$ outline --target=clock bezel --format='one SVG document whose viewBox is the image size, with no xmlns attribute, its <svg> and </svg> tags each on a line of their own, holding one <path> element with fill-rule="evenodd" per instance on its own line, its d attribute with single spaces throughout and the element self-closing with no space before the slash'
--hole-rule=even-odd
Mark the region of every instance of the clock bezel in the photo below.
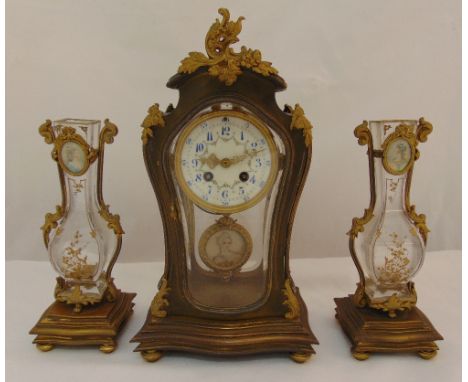
<svg viewBox="0 0 468 382">
<path fill-rule="evenodd" d="M 279 149 L 270 130 L 260 119 L 249 113 L 244 111 L 229 109 L 206 112 L 196 117 L 185 126 L 176 140 L 174 152 L 174 168 L 177 184 L 185 195 L 196 205 L 208 213 L 217 214 L 230 214 L 242 212 L 258 204 L 265 196 L 269 194 L 278 176 L 279 162 Z M 270 151 L 271 161 L 270 173 L 263 188 L 251 199 L 243 203 L 233 206 L 221 206 L 210 203 L 199 197 L 188 185 L 182 173 L 182 150 L 188 136 L 199 126 L 204 122 L 211 119 L 224 116 L 239 118 L 248 122 L 258 129 L 266 141 Z"/>
</svg>

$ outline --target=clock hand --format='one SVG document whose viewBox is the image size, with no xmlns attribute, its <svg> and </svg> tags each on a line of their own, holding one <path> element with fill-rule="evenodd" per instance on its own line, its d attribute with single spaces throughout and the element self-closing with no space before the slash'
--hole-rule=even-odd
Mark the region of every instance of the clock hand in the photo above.
<svg viewBox="0 0 468 382">
<path fill-rule="evenodd" d="M 253 150 L 249 153 L 248 154 L 251 158 L 255 157 L 257 154 L 265 150 L 265 148 L 264 148 L 260 150 Z"/>
<path fill-rule="evenodd" d="M 212 153 L 208 156 L 200 157 L 199 159 L 202 164 L 203 165 L 207 164 L 210 169 L 212 169 L 214 168 L 222 162 L 214 153 Z"/>
<path fill-rule="evenodd" d="M 243 153 L 245 154 L 235 156 L 229 159 L 230 164 L 228 165 L 233 165 L 238 163 L 242 161 L 248 157 L 250 155 L 246 153 Z"/>
<path fill-rule="evenodd" d="M 229 165 L 233 165 L 238 163 L 242 161 L 248 157 L 252 158 L 262 151 L 266 149 L 264 148 L 260 150 L 253 150 L 250 152 L 245 151 L 245 153 L 240 155 L 235 156 L 229 159 L 230 162 Z"/>
<path fill-rule="evenodd" d="M 235 157 L 219 159 L 216 154 L 212 153 L 208 156 L 200 157 L 199 159 L 203 165 L 207 164 L 210 169 L 212 169 L 219 165 L 225 168 L 229 168 L 230 166 L 238 163 L 242 161 L 248 157 L 252 158 L 265 149 L 264 148 L 260 150 L 254 150 L 250 152 L 245 152 L 244 154 L 233 156 Z"/>
<path fill-rule="evenodd" d="M 212 152 L 209 156 L 201 157 L 199 159 L 202 164 L 203 165 L 207 164 L 210 169 L 212 169 L 219 165 L 220 165 L 224 168 L 228 168 L 232 165 L 240 162 L 249 156 L 247 155 L 249 154 L 244 154 L 232 157 L 233 158 L 226 158 L 220 159 L 213 153 Z"/>
</svg>

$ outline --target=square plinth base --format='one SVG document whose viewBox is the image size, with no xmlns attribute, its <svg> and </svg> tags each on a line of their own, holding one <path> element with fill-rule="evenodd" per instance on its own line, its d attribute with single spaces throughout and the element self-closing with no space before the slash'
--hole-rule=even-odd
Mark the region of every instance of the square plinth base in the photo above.
<svg viewBox="0 0 468 382">
<path fill-rule="evenodd" d="M 288 353 L 291 359 L 299 363 L 307 361 L 315 352 L 311 345 L 319 343 L 308 326 L 307 311 L 301 298 L 301 314 L 296 319 L 289 319 L 282 316 L 236 320 L 220 320 L 175 316 L 168 314 L 165 318 L 154 319 L 149 311 L 145 324 L 139 332 L 130 342 L 140 342 L 135 351 L 140 353 L 146 361 L 152 362 L 156 361 L 167 351 L 187 352 L 215 356 L 239 356 L 263 353 L 283 352 Z"/>
<path fill-rule="evenodd" d="M 335 298 L 336 308 L 336 317 L 352 343 L 351 351 L 354 357 L 359 360 L 366 360 L 372 352 L 415 352 L 425 359 L 430 359 L 437 354 L 438 347 L 433 341 L 444 339 L 435 329 L 425 315 L 416 306 L 409 311 L 401 312 L 395 318 L 391 318 L 385 313 L 369 308 L 357 308 L 352 301 L 352 296 L 342 298 Z"/>
<path fill-rule="evenodd" d="M 78 313 L 73 311 L 74 306 L 66 304 L 62 302 L 54 302 L 43 314 L 38 322 L 29 333 L 37 335 L 33 342 L 35 343 L 39 350 L 48 351 L 57 345 L 66 346 L 77 346 L 98 345 L 100 350 L 105 353 L 110 353 L 114 351 L 117 345 L 116 338 L 120 329 L 128 317 L 132 314 L 134 304 L 132 301 L 136 295 L 135 293 L 122 293 L 121 291 L 114 302 L 103 302 L 92 306 L 84 307 L 82 311 Z"/>
</svg>

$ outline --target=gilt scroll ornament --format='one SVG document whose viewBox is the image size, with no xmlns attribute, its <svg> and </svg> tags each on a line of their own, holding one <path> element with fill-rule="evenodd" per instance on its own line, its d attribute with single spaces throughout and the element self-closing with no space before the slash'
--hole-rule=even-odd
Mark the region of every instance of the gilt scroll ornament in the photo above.
<svg viewBox="0 0 468 382">
<path fill-rule="evenodd" d="M 305 115 L 303 108 L 297 103 L 293 109 L 290 105 L 286 104 L 284 108 L 284 111 L 292 115 L 290 127 L 291 130 L 297 129 L 302 130 L 306 147 L 311 147 L 313 138 L 312 135 L 312 129 L 313 127 L 311 123 Z"/>
<path fill-rule="evenodd" d="M 284 285 L 283 293 L 286 299 L 282 304 L 288 307 L 288 311 L 285 315 L 285 318 L 290 319 L 296 319 L 300 314 L 300 307 L 299 302 L 296 296 L 294 291 L 295 287 L 292 282 L 291 278 L 287 278 Z"/>
<path fill-rule="evenodd" d="M 166 298 L 171 289 L 168 287 L 168 283 L 166 278 L 162 278 L 161 281 L 159 290 L 155 296 L 151 304 L 150 310 L 153 317 L 158 318 L 163 318 L 167 316 L 167 312 L 165 308 L 170 305 L 168 299 Z"/>
<path fill-rule="evenodd" d="M 152 128 L 155 127 L 165 127 L 164 115 L 159 108 L 159 104 L 155 103 L 148 109 L 148 113 L 147 115 L 141 124 L 141 126 L 143 129 L 141 137 L 144 146 L 148 143 L 149 139 L 153 137 L 153 133 Z"/>
<path fill-rule="evenodd" d="M 238 36 L 242 28 L 242 21 L 245 18 L 240 16 L 236 22 L 230 20 L 230 14 L 228 10 L 224 8 L 220 8 L 217 12 L 222 16 L 222 20 L 217 19 L 208 31 L 205 41 L 205 48 L 208 56 L 200 52 L 190 52 L 188 57 L 183 59 L 178 70 L 179 73 L 192 73 L 201 67 L 208 67 L 208 73 L 217 78 L 228 86 L 233 84 L 242 73 L 242 68 L 249 69 L 264 76 L 268 76 L 279 72 L 268 61 L 262 61 L 262 53 L 258 50 L 252 50 L 242 45 L 240 53 L 235 53 L 231 45 L 239 41 Z"/>
</svg>

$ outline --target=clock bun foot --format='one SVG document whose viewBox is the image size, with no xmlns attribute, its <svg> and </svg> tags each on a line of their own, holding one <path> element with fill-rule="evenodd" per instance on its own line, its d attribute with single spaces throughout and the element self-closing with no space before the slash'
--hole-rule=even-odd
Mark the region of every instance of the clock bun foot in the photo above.
<svg viewBox="0 0 468 382">
<path fill-rule="evenodd" d="M 52 344 L 36 344 L 36 348 L 41 351 L 43 352 L 47 352 L 52 350 L 54 347 L 54 345 Z"/>
<path fill-rule="evenodd" d="M 146 350 L 141 352 L 141 355 L 145 361 L 150 362 L 155 362 L 159 360 L 162 356 L 163 354 L 164 353 L 159 351 L 153 350 Z"/>
<path fill-rule="evenodd" d="M 116 343 L 108 343 L 100 345 L 99 349 L 102 353 L 109 354 L 115 351 L 117 347 Z"/>
<path fill-rule="evenodd" d="M 426 360 L 430 360 L 431 359 L 437 355 L 437 350 L 432 350 L 434 351 L 419 351 L 418 354 L 420 357 Z"/>
<path fill-rule="evenodd" d="M 300 364 L 304 363 L 310 359 L 312 354 L 311 353 L 295 352 L 294 353 L 290 353 L 289 357 L 295 362 Z"/>
<path fill-rule="evenodd" d="M 368 359 L 370 355 L 370 353 L 368 352 L 352 351 L 352 355 L 356 360 L 363 361 Z"/>
</svg>

